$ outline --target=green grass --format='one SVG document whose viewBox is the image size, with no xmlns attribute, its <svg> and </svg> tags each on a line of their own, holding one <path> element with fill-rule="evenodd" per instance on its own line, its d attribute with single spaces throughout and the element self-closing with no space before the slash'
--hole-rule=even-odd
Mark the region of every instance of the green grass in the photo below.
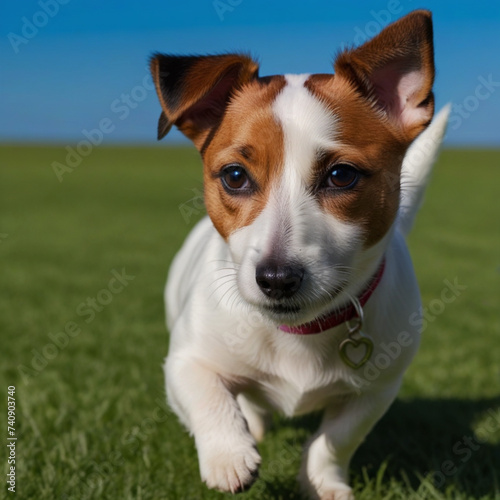
<svg viewBox="0 0 500 500">
<path fill-rule="evenodd" d="M 172 414 L 165 413 L 162 361 L 168 350 L 168 337 L 164 325 L 162 292 L 169 263 L 200 212 L 195 198 L 201 189 L 201 166 L 194 149 L 138 148 L 98 148 L 59 183 L 50 162 L 64 160 L 63 148 L 1 147 L 0 286 L 0 423 L 5 438 L 7 385 L 16 385 L 17 415 L 17 499 L 214 499 L 226 496 L 207 490 L 200 482 L 194 444 Z M 399 398 L 358 451 L 351 466 L 352 481 L 360 499 L 500 499 L 500 334 L 499 325 L 500 257 L 499 253 L 500 151 L 445 151 L 439 160 L 425 204 L 409 241 L 426 306 L 442 293 L 444 279 L 456 280 L 468 288 L 425 328 L 421 350 L 408 372 Z M 318 423 L 318 415 L 288 421 L 277 416 L 273 428 L 259 448 L 263 457 L 260 479 L 249 492 L 238 497 L 252 499 L 301 499 L 295 479 L 299 467 L 301 446 Z M 105 293 L 113 269 L 135 277 L 119 294 Z M 99 294 L 108 303 L 89 323 L 79 304 Z M 48 344 L 71 321 L 82 330 L 57 351 Z M 0 470 L 6 474 L 6 446 L 0 448 Z M 434 474 L 434 486 L 427 474 L 442 469 L 448 474 Z M 486 431 L 491 414 L 499 418 Z M 7 495 L 3 482 L 0 497 Z"/>
</svg>

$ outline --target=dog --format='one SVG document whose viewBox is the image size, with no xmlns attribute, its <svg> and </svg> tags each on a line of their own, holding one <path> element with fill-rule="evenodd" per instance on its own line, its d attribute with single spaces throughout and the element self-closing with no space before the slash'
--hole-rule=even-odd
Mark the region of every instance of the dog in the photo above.
<svg viewBox="0 0 500 500">
<path fill-rule="evenodd" d="M 158 139 L 163 138 L 174 124 L 200 151 L 204 167 L 204 199 L 208 215 L 195 226 L 171 265 L 165 293 L 170 343 L 165 369 L 168 403 L 195 439 L 201 477 L 209 488 L 235 493 L 249 488 L 256 478 L 261 460 L 257 447 L 268 426 L 271 413 L 277 411 L 290 417 L 320 410 L 324 412 L 322 423 L 305 447 L 298 481 L 312 498 L 336 500 L 354 498 L 348 483 L 349 462 L 354 452 L 396 397 L 404 372 L 418 349 L 421 320 L 420 294 L 405 240 L 418 208 L 446 126 L 449 109 L 445 108 L 434 118 L 434 56 L 431 12 L 419 9 L 394 22 L 360 47 L 344 50 L 335 59 L 333 74 L 258 76 L 258 64 L 246 54 L 180 56 L 155 53 L 149 63 L 162 110 L 158 125 Z"/>
</svg>

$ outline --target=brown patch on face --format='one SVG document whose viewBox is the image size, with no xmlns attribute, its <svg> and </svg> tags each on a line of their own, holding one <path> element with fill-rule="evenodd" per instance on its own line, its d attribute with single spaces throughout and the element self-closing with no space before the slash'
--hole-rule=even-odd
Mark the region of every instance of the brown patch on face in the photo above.
<svg viewBox="0 0 500 500">
<path fill-rule="evenodd" d="M 319 191 L 318 195 L 324 208 L 339 218 L 363 225 L 366 235 L 365 246 L 372 246 L 386 234 L 395 219 L 399 205 L 401 164 L 405 153 L 410 143 L 430 122 L 434 109 L 432 89 L 434 74 L 432 23 L 430 11 L 418 10 L 387 26 L 381 33 L 358 48 L 346 50 L 338 55 L 335 62 L 336 75 L 313 75 L 306 84 L 310 91 L 326 104 L 338 119 L 336 141 L 340 143 L 336 151 L 323 152 L 326 158 L 315 167 L 319 171 L 337 163 L 347 163 L 357 167 L 366 173 L 353 188 L 335 192 Z"/>
<path fill-rule="evenodd" d="M 364 228 L 365 234 L 365 247 L 370 247 L 376 243 L 387 233 L 395 218 L 399 206 L 401 165 L 408 143 L 402 133 L 386 119 L 366 100 L 359 95 L 346 80 L 332 75 L 312 75 L 305 84 L 310 92 L 323 102 L 337 118 L 335 142 L 339 142 L 339 147 L 334 151 L 325 151 L 323 159 L 314 167 L 317 176 L 325 175 L 330 167 L 337 163 L 348 163 L 358 168 L 367 175 L 362 175 L 356 186 L 352 189 L 335 192 L 318 191 L 319 200 L 324 209 L 339 219 L 348 222 L 354 223 Z"/>
<path fill-rule="evenodd" d="M 243 87 L 232 99 L 221 123 L 204 152 L 205 203 L 209 214 L 217 230 L 226 241 L 235 230 L 251 224 L 264 208 L 275 180 L 279 177 L 283 167 L 283 155 L 284 139 L 281 127 L 274 118 L 272 110 L 272 103 L 285 84 L 285 79 L 281 76 L 254 80 Z M 238 164 L 245 168 L 255 184 L 255 191 L 250 195 L 232 195 L 226 192 L 218 175 L 223 168 L 231 164 Z"/>
</svg>

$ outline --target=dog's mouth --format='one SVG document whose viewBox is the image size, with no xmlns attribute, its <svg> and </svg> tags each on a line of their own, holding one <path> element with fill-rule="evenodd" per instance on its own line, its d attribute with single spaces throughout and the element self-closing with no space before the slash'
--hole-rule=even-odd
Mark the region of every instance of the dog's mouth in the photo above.
<svg viewBox="0 0 500 500">
<path fill-rule="evenodd" d="M 341 293 L 330 294 L 322 300 L 318 300 L 315 304 L 307 303 L 291 303 L 261 304 L 260 306 L 271 320 L 279 325 L 284 324 L 294 326 L 309 322 L 328 314 L 332 309 L 332 300 L 336 298 Z"/>
<path fill-rule="evenodd" d="M 273 304 L 275 305 L 265 305 L 264 308 L 272 313 L 279 315 L 290 315 L 299 313 L 302 308 L 298 305 Z"/>
</svg>

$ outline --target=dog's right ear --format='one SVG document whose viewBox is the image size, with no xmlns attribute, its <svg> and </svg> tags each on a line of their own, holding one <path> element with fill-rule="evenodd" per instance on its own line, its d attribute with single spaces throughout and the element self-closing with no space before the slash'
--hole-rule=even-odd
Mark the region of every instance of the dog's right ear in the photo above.
<svg viewBox="0 0 500 500">
<path fill-rule="evenodd" d="M 232 94 L 243 85 L 258 76 L 258 64 L 246 55 L 232 54 L 209 56 L 175 56 L 160 54 L 154 54 L 150 62 L 150 67 L 158 96 L 163 110 L 158 123 L 158 140 L 162 139 L 174 124 L 201 149 L 203 143 L 209 132 L 219 124 Z"/>
</svg>

